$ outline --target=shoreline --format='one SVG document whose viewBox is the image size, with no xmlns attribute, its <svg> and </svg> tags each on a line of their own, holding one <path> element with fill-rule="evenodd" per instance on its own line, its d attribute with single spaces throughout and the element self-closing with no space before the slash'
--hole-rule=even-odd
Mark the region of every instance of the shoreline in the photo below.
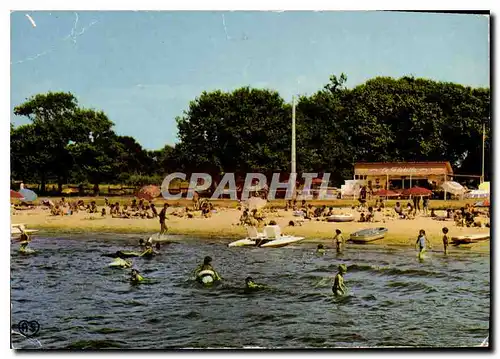
<svg viewBox="0 0 500 359">
<path fill-rule="evenodd" d="M 419 216 L 412 220 L 405 220 L 381 216 L 379 221 L 370 223 L 362 222 L 329 222 L 312 220 L 306 221 L 300 226 L 288 226 L 289 221 L 298 219 L 289 212 L 281 211 L 267 213 L 266 223 L 273 219 L 281 228 L 281 233 L 305 237 L 303 242 L 312 243 L 327 243 L 333 240 L 334 233 L 337 228 L 341 230 L 345 239 L 348 240 L 351 233 L 359 230 L 368 228 L 385 227 L 388 231 L 386 237 L 371 243 L 376 244 L 396 245 L 407 247 L 414 247 L 419 229 L 424 229 L 429 242 L 433 248 L 442 248 L 442 234 L 441 229 L 445 226 L 449 228 L 449 237 L 467 234 L 490 233 L 490 228 L 457 227 L 453 221 L 437 221 L 429 217 Z M 51 216 L 47 210 L 38 208 L 33 210 L 11 215 L 11 223 L 24 223 L 28 228 L 41 230 L 35 236 L 42 234 L 44 230 L 55 233 L 83 233 L 87 232 L 98 233 L 150 235 L 159 232 L 160 227 L 158 219 L 127 219 L 103 217 L 99 214 L 92 214 L 81 212 L 68 216 Z M 187 237 L 196 237 L 202 239 L 211 239 L 238 240 L 246 237 L 247 231 L 244 226 L 234 225 L 238 222 L 241 212 L 235 209 L 221 209 L 210 218 L 180 218 L 167 213 L 166 224 L 168 228 L 167 235 L 177 235 Z M 489 240 L 472 246 L 489 247 Z M 358 218 L 359 214 L 351 211 Z M 351 212 L 346 210 L 341 212 L 347 213 Z"/>
</svg>

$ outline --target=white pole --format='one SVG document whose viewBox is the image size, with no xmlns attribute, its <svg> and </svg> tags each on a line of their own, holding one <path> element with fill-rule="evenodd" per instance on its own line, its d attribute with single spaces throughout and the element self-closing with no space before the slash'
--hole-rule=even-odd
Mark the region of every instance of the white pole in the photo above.
<svg viewBox="0 0 500 359">
<path fill-rule="evenodd" d="M 485 131 L 485 125 L 483 122 L 483 131 L 482 148 L 482 171 L 481 182 L 484 182 L 484 166 L 485 148 L 485 136 L 486 138 Z"/>
<path fill-rule="evenodd" d="M 295 123 L 296 119 L 295 100 L 295 96 L 293 96 L 292 99 L 292 129 L 291 160 L 291 175 L 296 174 L 296 134 Z M 295 200 L 296 196 L 296 192 L 295 183 L 294 182 L 293 187 L 293 197 Z M 294 177 L 296 176 L 292 176 L 290 177 Z"/>
<path fill-rule="evenodd" d="M 291 173 L 294 174 L 296 173 L 296 134 L 295 123 L 296 119 L 295 102 L 295 96 L 293 96 L 292 99 L 292 139 L 291 160 Z"/>
</svg>

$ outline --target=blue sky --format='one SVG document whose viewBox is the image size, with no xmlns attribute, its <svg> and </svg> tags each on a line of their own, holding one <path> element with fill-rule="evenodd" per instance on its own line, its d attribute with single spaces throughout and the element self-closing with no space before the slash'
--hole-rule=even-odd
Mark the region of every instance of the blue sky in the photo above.
<svg viewBox="0 0 500 359">
<path fill-rule="evenodd" d="M 187 110 L 189 102 L 205 90 L 231 90 L 242 86 L 263 87 L 278 90 L 286 101 L 290 101 L 293 94 L 311 94 L 321 88 L 332 74 L 347 73 L 349 88 L 374 77 L 411 75 L 473 86 L 489 87 L 489 65 L 488 20 L 486 16 L 412 13 L 368 12 L 124 12 L 78 12 L 78 22 L 74 12 L 28 12 L 38 26 L 33 27 L 24 11 L 11 14 L 11 108 L 35 94 L 50 91 L 70 91 L 78 98 L 80 105 L 105 111 L 114 124 L 117 134 L 132 136 L 147 149 L 159 149 L 166 144 L 175 144 L 177 132 L 175 118 Z M 11 119 L 15 125 L 28 122 L 12 114 Z"/>
</svg>

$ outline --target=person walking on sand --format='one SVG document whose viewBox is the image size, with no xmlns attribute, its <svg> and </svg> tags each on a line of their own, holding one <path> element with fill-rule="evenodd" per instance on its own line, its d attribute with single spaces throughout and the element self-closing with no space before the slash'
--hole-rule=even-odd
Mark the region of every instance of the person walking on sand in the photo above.
<svg viewBox="0 0 500 359">
<path fill-rule="evenodd" d="M 169 204 L 165 203 L 162 210 L 161 210 L 159 214 L 160 230 L 160 235 L 163 235 L 168 229 L 165 223 L 166 217 L 166 211 L 168 207 L 168 205 Z"/>
<path fill-rule="evenodd" d="M 442 230 L 443 234 L 444 234 L 442 239 L 443 241 L 444 250 L 444 254 L 447 255 L 448 252 L 447 251 L 449 240 L 448 235 L 448 231 L 449 231 L 447 227 L 444 227 Z"/>
<path fill-rule="evenodd" d="M 344 248 L 344 239 L 343 237 L 340 229 L 336 229 L 336 234 L 333 239 L 336 245 L 336 247 L 337 253 L 341 253 Z"/>
</svg>

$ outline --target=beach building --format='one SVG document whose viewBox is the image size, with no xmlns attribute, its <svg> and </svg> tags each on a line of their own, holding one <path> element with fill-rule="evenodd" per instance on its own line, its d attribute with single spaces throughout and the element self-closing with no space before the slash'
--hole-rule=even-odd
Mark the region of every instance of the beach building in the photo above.
<svg viewBox="0 0 500 359">
<path fill-rule="evenodd" d="M 445 182 L 453 179 L 453 171 L 449 162 L 378 162 L 376 163 L 355 163 L 354 168 L 354 181 L 361 181 L 374 191 L 382 189 L 402 189 L 412 187 L 416 185 L 431 188 L 435 188 L 440 186 Z"/>
</svg>

